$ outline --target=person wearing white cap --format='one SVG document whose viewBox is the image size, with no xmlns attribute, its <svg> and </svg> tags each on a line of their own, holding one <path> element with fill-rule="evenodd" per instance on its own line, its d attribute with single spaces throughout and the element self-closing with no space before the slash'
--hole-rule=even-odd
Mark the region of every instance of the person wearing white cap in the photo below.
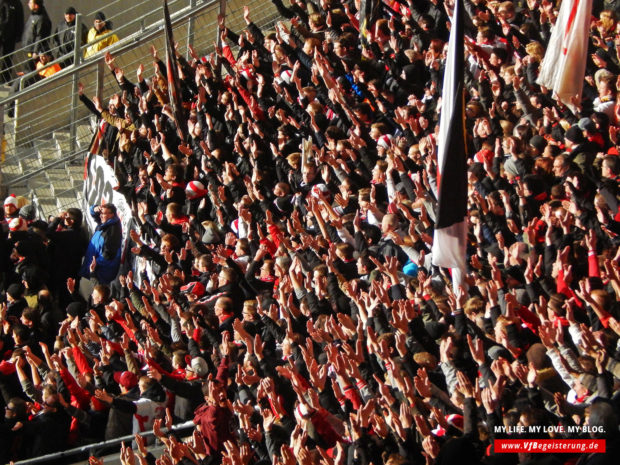
<svg viewBox="0 0 620 465">
<path fill-rule="evenodd" d="M 209 193 L 205 188 L 202 182 L 198 181 L 190 181 L 187 185 L 185 189 L 186 195 L 188 199 L 192 200 L 204 197 Z"/>
<path fill-rule="evenodd" d="M 16 217 L 18 218 L 14 218 L 9 221 L 9 232 L 25 231 L 28 229 L 28 225 L 26 220 L 20 217 Z"/>
<path fill-rule="evenodd" d="M 17 218 L 19 213 L 19 207 L 17 198 L 14 194 L 10 194 L 4 201 L 4 216 L 7 221 L 12 218 Z"/>
</svg>

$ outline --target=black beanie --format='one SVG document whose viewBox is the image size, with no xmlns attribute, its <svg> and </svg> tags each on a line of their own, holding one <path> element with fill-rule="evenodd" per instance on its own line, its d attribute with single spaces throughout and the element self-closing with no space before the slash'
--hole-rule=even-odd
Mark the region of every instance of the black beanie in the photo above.
<svg viewBox="0 0 620 465">
<path fill-rule="evenodd" d="M 7 294 L 14 300 L 16 300 L 22 297 L 25 291 L 23 284 L 19 283 L 14 283 L 10 285 L 9 285 L 7 289 Z"/>
<path fill-rule="evenodd" d="M 67 307 L 66 312 L 68 316 L 75 317 L 84 314 L 86 307 L 85 309 L 85 304 L 82 302 L 71 302 Z"/>
<path fill-rule="evenodd" d="M 565 139 L 578 144 L 583 142 L 584 141 L 584 137 L 582 131 L 579 127 L 578 125 L 574 125 L 566 131 L 565 135 Z"/>
</svg>

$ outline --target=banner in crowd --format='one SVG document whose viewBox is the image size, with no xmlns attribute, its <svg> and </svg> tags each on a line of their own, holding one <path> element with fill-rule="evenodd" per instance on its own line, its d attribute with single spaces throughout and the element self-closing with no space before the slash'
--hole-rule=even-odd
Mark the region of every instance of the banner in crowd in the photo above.
<svg viewBox="0 0 620 465">
<path fill-rule="evenodd" d="M 573 110 L 577 110 L 571 99 L 581 100 L 587 57 L 592 5 L 592 0 L 567 0 L 562 3 L 558 17 L 552 31 L 547 50 L 541 65 L 537 83 L 553 90 L 557 95 L 559 100 Z"/>
<path fill-rule="evenodd" d="M 187 123 L 183 113 L 181 95 L 182 97 L 177 64 L 175 56 L 175 45 L 168 7 L 167 0 L 164 0 L 164 18 L 166 53 L 166 62 L 168 89 L 169 99 L 178 135 L 183 142 L 187 133 Z"/>
<path fill-rule="evenodd" d="M 359 17 L 360 25 L 360 30 L 362 42 L 362 45 L 367 45 L 370 43 L 369 36 L 369 28 L 372 34 L 372 30 L 373 24 L 378 14 L 380 6 L 380 0 L 361 0 L 360 5 Z"/>
<path fill-rule="evenodd" d="M 438 143 L 438 211 L 432 251 L 432 260 L 434 265 L 464 271 L 466 267 L 467 168 L 466 155 L 464 101 L 464 46 L 463 23 L 463 0 L 457 0 L 452 21 L 447 60 L 444 77 Z"/>
<path fill-rule="evenodd" d="M 111 203 L 115 205 L 122 225 L 122 247 L 123 253 L 121 261 L 124 262 L 126 257 L 127 246 L 129 238 L 129 232 L 133 224 L 133 214 L 129 205 L 124 196 L 116 190 L 119 186 L 113 169 L 107 164 L 102 156 L 93 154 L 88 154 L 85 161 L 83 201 L 83 211 L 86 212 L 85 218 L 88 229 L 93 233 L 97 225 L 90 213 L 90 207 L 94 205 L 101 205 L 107 203 Z"/>
</svg>

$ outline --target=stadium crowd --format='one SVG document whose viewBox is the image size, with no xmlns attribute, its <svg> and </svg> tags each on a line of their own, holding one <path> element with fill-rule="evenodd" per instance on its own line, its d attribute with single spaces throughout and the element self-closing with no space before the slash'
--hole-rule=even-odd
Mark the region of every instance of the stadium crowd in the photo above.
<svg viewBox="0 0 620 465">
<path fill-rule="evenodd" d="M 430 264 L 437 195 L 437 133 L 452 2 L 433 0 L 382 3 L 363 40 L 359 30 L 359 2 L 272 0 L 291 27 L 280 21 L 274 31 L 260 31 L 244 8 L 245 30 L 233 31 L 219 18 L 220 47 L 209 57 L 177 55 L 184 117 L 177 120 L 168 95 L 165 65 L 153 47 L 153 73 L 140 66 L 134 80 L 106 54 L 106 62 L 120 86 L 107 105 L 80 92 L 80 99 L 101 121 L 92 149 L 113 167 L 140 227 L 130 232 L 130 255 L 149 265 L 134 272 L 120 272 L 121 225 L 114 204 L 92 206 L 98 225 L 90 241 L 82 231 L 83 213 L 73 208 L 46 223 L 12 196 L 4 201 L 3 286 L 0 387 L 6 414 L 0 426 L 0 459 L 4 463 L 132 434 L 136 440 L 121 447 L 122 464 L 328 465 L 526 463 L 619 464 L 620 326 L 617 301 L 620 291 L 619 137 L 620 107 L 617 100 L 620 47 L 618 3 L 595 0 L 583 96 L 568 108 L 535 81 L 559 7 L 555 2 L 466 0 L 466 113 L 469 193 L 467 289 L 452 289 L 449 273 Z M 499 454 L 493 442 L 505 439 L 605 439 L 605 454 Z M 500 427 L 590 425 L 592 433 L 503 433 Z M 196 425 L 187 441 L 165 429 L 190 419 Z M 148 451 L 149 440 L 139 434 L 152 430 L 165 447 L 159 458 Z M 79 293 L 80 281 L 95 285 L 86 302 Z"/>
</svg>

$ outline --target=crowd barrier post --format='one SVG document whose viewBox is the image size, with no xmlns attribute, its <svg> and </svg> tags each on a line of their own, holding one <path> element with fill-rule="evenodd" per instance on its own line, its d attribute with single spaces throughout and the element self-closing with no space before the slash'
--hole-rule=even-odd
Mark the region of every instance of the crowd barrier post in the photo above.
<svg viewBox="0 0 620 465">
<path fill-rule="evenodd" d="M 189 60 L 191 59 L 190 52 L 190 46 L 194 46 L 195 26 L 195 17 L 191 16 L 188 21 L 187 32 L 187 42 L 186 59 Z M 190 0 L 190 8 L 192 9 L 197 5 L 197 0 Z"/>
</svg>

